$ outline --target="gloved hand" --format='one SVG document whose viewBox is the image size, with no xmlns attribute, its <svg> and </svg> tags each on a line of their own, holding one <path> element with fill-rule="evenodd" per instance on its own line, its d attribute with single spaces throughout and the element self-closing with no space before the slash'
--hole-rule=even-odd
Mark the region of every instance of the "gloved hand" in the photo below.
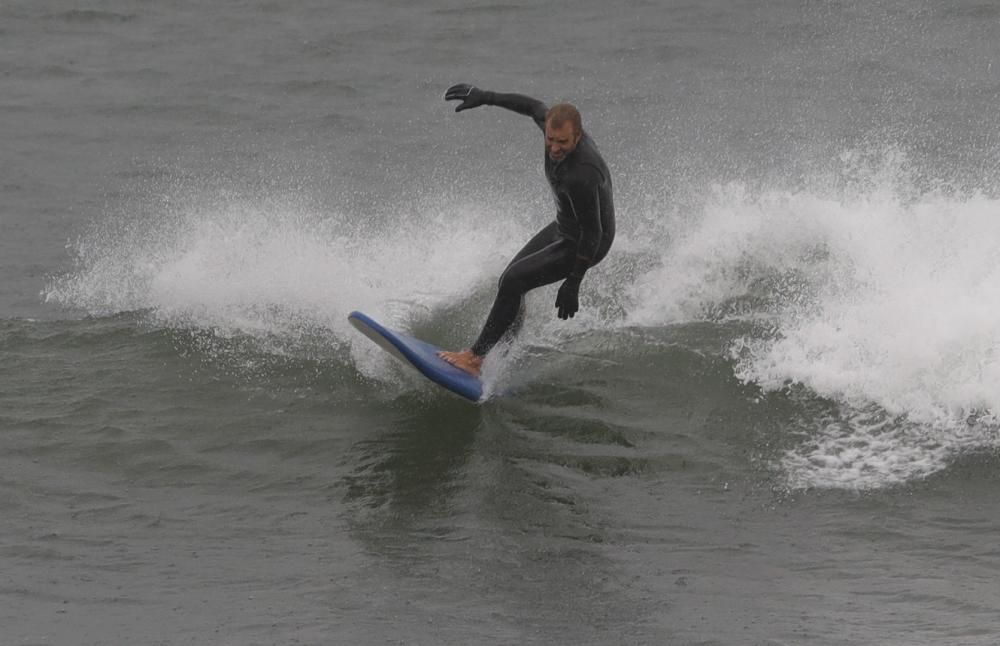
<svg viewBox="0 0 1000 646">
<path fill-rule="evenodd" d="M 463 102 L 456 107 L 455 111 L 460 112 L 467 109 L 478 107 L 484 105 L 486 92 L 476 87 L 469 84 L 461 83 L 452 86 L 448 88 L 444 96 L 445 100 L 460 100 Z"/>
<path fill-rule="evenodd" d="M 559 288 L 555 304 L 558 311 L 558 317 L 564 320 L 573 317 L 579 308 L 578 301 L 578 295 L 581 278 L 573 276 L 568 276 Z"/>
</svg>

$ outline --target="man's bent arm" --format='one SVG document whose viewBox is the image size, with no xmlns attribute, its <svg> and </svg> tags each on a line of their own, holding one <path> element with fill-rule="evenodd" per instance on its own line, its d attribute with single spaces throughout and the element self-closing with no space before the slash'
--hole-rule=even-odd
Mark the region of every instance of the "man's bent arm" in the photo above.
<svg viewBox="0 0 1000 646">
<path fill-rule="evenodd" d="M 580 235 L 577 245 L 577 255 L 571 275 L 578 278 L 582 277 L 593 261 L 601 244 L 603 229 L 601 222 L 601 207 L 598 189 L 599 171 L 589 167 L 569 185 L 569 199 L 580 230 Z"/>
</svg>

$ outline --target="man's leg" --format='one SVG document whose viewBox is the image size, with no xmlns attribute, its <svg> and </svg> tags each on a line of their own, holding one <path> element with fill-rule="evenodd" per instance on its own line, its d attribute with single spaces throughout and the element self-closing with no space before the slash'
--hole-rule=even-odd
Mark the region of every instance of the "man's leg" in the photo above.
<svg viewBox="0 0 1000 646">
<path fill-rule="evenodd" d="M 553 222 L 542 229 L 515 255 L 500 278 L 497 297 L 477 342 L 471 349 L 458 352 L 443 352 L 439 355 L 447 361 L 475 375 L 479 374 L 483 357 L 502 337 L 515 335 L 523 319 L 523 295 L 535 287 L 554 282 L 565 275 L 559 275 L 560 268 L 553 269 L 552 265 L 565 264 L 564 274 L 571 269 L 572 253 L 563 248 L 565 242 L 559 237 L 557 224 Z M 561 259 L 563 255 L 568 256 L 567 260 Z"/>
<path fill-rule="evenodd" d="M 533 236 L 508 264 L 498 282 L 498 290 L 506 274 L 515 263 L 528 256 L 536 253 L 559 239 L 558 226 L 557 222 L 552 222 Z M 525 316 L 524 296 L 522 294 L 518 307 L 518 311 L 513 322 L 509 325 L 502 338 L 514 338 L 518 333 L 523 323 Z"/>
<path fill-rule="evenodd" d="M 500 278 L 498 292 L 490 313 L 479 337 L 471 349 L 475 355 L 482 357 L 505 336 L 515 330 L 524 295 L 533 289 L 564 279 L 570 272 L 575 261 L 574 248 L 571 242 L 559 239 L 532 253 L 523 256 L 512 262 Z"/>
</svg>

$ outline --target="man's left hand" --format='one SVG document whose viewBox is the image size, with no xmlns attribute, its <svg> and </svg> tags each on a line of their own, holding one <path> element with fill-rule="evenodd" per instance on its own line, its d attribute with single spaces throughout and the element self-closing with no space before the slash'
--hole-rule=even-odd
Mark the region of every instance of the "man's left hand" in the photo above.
<svg viewBox="0 0 1000 646">
<path fill-rule="evenodd" d="M 570 275 L 563 283 L 559 289 L 555 303 L 555 307 L 558 309 L 558 318 L 565 320 L 573 317 L 579 308 L 578 299 L 579 287 L 582 279 Z"/>
<path fill-rule="evenodd" d="M 484 104 L 485 94 L 483 90 L 469 84 L 461 83 L 452 86 L 448 88 L 445 94 L 445 100 L 459 100 L 463 102 L 456 107 L 455 111 L 460 112 L 467 109 L 478 107 Z"/>
</svg>

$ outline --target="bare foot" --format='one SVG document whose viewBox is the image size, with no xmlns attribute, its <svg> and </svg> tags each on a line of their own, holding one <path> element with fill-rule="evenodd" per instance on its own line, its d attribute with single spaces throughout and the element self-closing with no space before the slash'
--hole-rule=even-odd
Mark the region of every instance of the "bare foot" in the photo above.
<svg viewBox="0 0 1000 646">
<path fill-rule="evenodd" d="M 438 356 L 448 363 L 469 373 L 476 377 L 480 376 L 483 358 L 475 354 L 470 350 L 464 350 L 459 352 L 442 351 L 438 353 Z"/>
</svg>

